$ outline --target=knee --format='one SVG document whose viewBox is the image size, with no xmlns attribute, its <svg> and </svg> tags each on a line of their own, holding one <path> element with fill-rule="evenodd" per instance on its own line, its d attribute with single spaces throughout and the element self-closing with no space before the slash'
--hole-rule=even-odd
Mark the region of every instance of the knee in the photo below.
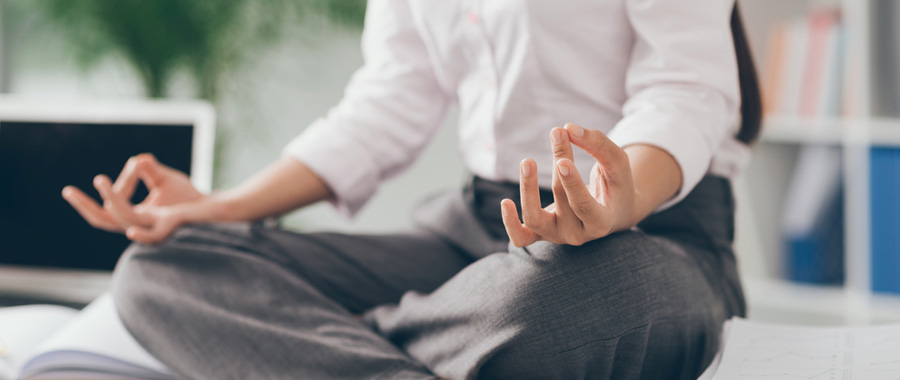
<svg viewBox="0 0 900 380">
<path fill-rule="evenodd" d="M 188 226 L 176 230 L 170 238 L 158 244 L 152 245 L 133 243 L 121 255 L 112 276 L 111 291 L 120 315 L 126 324 L 134 320 L 144 320 L 155 314 L 165 314 L 164 309 L 172 303 L 163 298 L 176 294 L 183 294 L 191 290 L 177 284 L 183 284 L 182 279 L 190 277 L 192 268 L 207 265 L 204 253 L 203 245 L 191 240 L 202 233 L 203 227 Z"/>
<path fill-rule="evenodd" d="M 158 278 L 146 275 L 149 267 L 162 263 L 173 257 L 180 244 L 179 234 L 182 230 L 178 230 L 172 237 L 158 244 L 151 245 L 139 243 L 132 243 L 123 253 L 120 257 L 113 272 L 112 289 L 114 293 L 134 291 L 140 285 Z"/>
<path fill-rule="evenodd" d="M 140 293 L 151 284 L 164 284 L 170 282 L 171 278 L 181 276 L 183 272 L 199 267 L 216 265 L 217 257 L 229 252 L 228 248 L 236 244 L 235 242 L 244 239 L 247 232 L 235 227 L 231 228 L 209 225 L 191 225 L 177 228 L 168 239 L 158 244 L 151 245 L 136 243 L 131 244 L 120 257 L 113 274 L 112 290 L 114 294 L 125 294 Z"/>
<path fill-rule="evenodd" d="M 697 264 L 678 246 L 635 231 L 626 231 L 576 247 L 546 243 L 540 243 L 528 247 L 518 254 L 524 254 L 532 262 L 530 270 L 517 280 L 517 293 L 514 298 L 521 301 L 511 307 L 529 307 L 532 300 L 542 300 L 545 306 L 544 315 L 559 318 L 568 318 L 589 312 L 593 319 L 606 322 L 610 326 L 627 326 L 645 322 L 650 317 L 687 310 L 691 299 L 710 290 Z"/>
<path fill-rule="evenodd" d="M 692 339 L 707 340 L 707 332 L 697 333 L 710 325 L 709 301 L 713 296 L 703 276 L 689 258 L 675 246 L 668 246 L 639 232 L 626 232 L 577 247 L 540 243 L 511 254 L 526 262 L 523 270 L 515 271 L 509 292 L 503 301 L 494 306 L 498 323 L 514 324 L 516 333 L 508 348 L 517 357 L 534 358 L 535 365 L 559 369 L 560 363 L 569 362 L 568 367 L 585 369 L 602 364 L 603 360 L 620 360 L 624 354 L 615 352 L 624 340 L 665 339 L 661 334 L 672 331 L 685 341 Z M 683 328 L 661 329 L 653 327 L 674 324 Z M 544 363 L 539 358 L 547 358 L 555 363 Z"/>
<path fill-rule="evenodd" d="M 280 270 L 275 254 L 265 254 L 255 248 L 255 243 L 260 242 L 253 229 L 245 225 L 198 225 L 179 228 L 167 241 L 154 245 L 132 244 L 121 256 L 113 274 L 112 293 L 120 313 L 125 321 L 132 316 L 136 319 L 157 318 L 167 318 L 174 313 L 178 313 L 178 308 L 192 305 L 196 300 L 211 297 L 227 298 L 228 293 L 257 280 L 262 268 Z"/>
<path fill-rule="evenodd" d="M 167 242 L 151 246 L 136 243 L 129 246 L 121 256 L 113 273 L 111 287 L 111 292 L 119 314 L 124 323 L 129 327 L 137 323 L 146 323 L 145 319 L 151 315 L 150 311 L 158 310 L 163 304 L 156 295 L 160 286 L 166 286 L 166 278 L 153 274 L 154 268 L 165 262 L 168 255 L 172 250 L 171 243 Z"/>
</svg>

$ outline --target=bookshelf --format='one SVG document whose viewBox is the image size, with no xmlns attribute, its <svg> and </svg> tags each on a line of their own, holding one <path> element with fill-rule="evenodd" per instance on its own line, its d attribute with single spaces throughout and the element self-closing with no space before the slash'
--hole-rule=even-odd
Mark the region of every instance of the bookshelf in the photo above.
<svg viewBox="0 0 900 380">
<path fill-rule="evenodd" d="M 830 118 L 812 119 L 793 117 L 776 116 L 766 118 L 764 124 L 764 132 L 761 139 L 761 143 L 768 144 L 828 144 L 850 146 L 856 144 L 890 146 L 900 146 L 900 118 Z"/>
<path fill-rule="evenodd" d="M 873 55 L 875 20 L 885 17 L 874 13 L 880 0 L 739 0 L 761 77 L 765 78 L 771 32 L 778 23 L 824 8 L 839 9 L 845 34 L 843 91 L 844 109 L 841 116 L 808 117 L 771 114 L 765 118 L 762 137 L 756 147 L 753 161 L 738 184 L 739 204 L 752 215 L 742 224 L 739 216 L 737 249 L 742 262 L 760 260 L 753 256 L 761 256 L 765 262 L 743 276 L 752 318 L 776 321 L 819 324 L 865 324 L 900 321 L 900 295 L 873 293 L 871 289 L 871 246 L 870 151 L 872 147 L 900 147 L 900 118 L 882 110 L 873 102 L 879 83 L 887 74 L 880 71 Z M 843 286 L 820 286 L 795 283 L 784 279 L 784 269 L 779 265 L 784 259 L 779 228 L 780 210 L 784 207 L 785 193 L 798 150 L 807 145 L 826 145 L 839 148 L 841 153 L 844 209 L 844 257 L 845 279 Z"/>
</svg>

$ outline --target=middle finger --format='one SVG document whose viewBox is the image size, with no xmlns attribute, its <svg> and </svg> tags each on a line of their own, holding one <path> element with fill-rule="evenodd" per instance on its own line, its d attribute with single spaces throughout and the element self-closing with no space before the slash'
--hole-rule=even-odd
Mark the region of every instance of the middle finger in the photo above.
<svg viewBox="0 0 900 380">
<path fill-rule="evenodd" d="M 148 225 L 149 221 L 146 217 L 133 211 L 133 205 L 121 195 L 114 192 L 111 182 L 105 175 L 99 175 L 94 179 L 94 184 L 104 201 L 104 207 L 119 223 L 123 228 L 127 228 L 132 225 Z"/>
<path fill-rule="evenodd" d="M 571 208 L 562 182 L 558 175 L 557 166 L 557 162 L 561 159 L 565 158 L 574 161 L 572 145 L 569 140 L 568 132 L 562 128 L 558 127 L 552 130 L 550 136 L 551 146 L 553 153 L 552 190 L 556 207 L 558 238 L 562 241 L 567 241 L 571 242 L 580 232 L 583 228 L 582 222 Z"/>
</svg>

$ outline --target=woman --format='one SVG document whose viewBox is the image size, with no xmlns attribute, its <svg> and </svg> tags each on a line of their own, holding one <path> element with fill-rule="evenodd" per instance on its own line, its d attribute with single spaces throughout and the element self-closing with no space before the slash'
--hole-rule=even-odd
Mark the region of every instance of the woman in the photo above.
<svg viewBox="0 0 900 380">
<path fill-rule="evenodd" d="M 284 157 L 236 188 L 211 195 L 199 194 L 183 175 L 144 155 L 130 159 L 115 183 L 101 175 L 95 179 L 104 207 L 73 187 L 62 194 L 95 227 L 122 232 L 137 243 L 124 253 L 115 273 L 113 290 L 122 320 L 138 341 L 179 375 L 196 379 L 355 378 L 404 379 L 538 378 L 695 379 L 714 354 L 722 321 L 745 312 L 732 249 L 733 209 L 730 181 L 747 158 L 748 146 L 759 128 L 758 92 L 734 2 L 709 0 L 503 1 L 370 0 L 363 39 L 365 65 L 354 76 L 341 103 L 287 146 Z M 223 224 L 218 222 L 258 220 L 326 199 L 350 216 L 362 206 L 381 181 L 405 169 L 433 134 L 453 101 L 460 105 L 460 147 L 473 179 L 464 189 L 427 200 L 416 212 L 419 228 L 390 235 L 299 234 L 252 224 Z M 139 179 L 152 190 L 148 199 L 136 207 L 127 201 Z M 565 120 L 579 123 L 552 128 Z"/>
</svg>

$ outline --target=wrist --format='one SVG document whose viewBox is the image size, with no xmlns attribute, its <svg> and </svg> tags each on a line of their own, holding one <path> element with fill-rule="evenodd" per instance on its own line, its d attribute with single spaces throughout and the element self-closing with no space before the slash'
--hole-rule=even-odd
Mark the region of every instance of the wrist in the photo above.
<svg viewBox="0 0 900 380">
<path fill-rule="evenodd" d="M 204 198 L 201 207 L 203 211 L 202 213 L 207 220 L 203 220 L 206 222 L 217 222 L 234 221 L 239 219 L 238 216 L 236 201 L 225 192 L 214 192 Z"/>
<path fill-rule="evenodd" d="M 628 230 L 634 227 L 650 213 L 644 211 L 645 198 L 639 190 L 635 188 L 630 202 L 625 203 L 629 206 L 625 212 L 620 213 L 621 217 L 616 227 L 612 232 L 618 232 Z"/>
<path fill-rule="evenodd" d="M 185 202 L 169 206 L 165 206 L 160 209 L 160 215 L 165 215 L 169 218 L 176 220 L 176 224 L 202 223 L 219 221 L 214 212 L 214 205 L 210 201 L 209 196 L 205 195 L 204 196 L 189 202 Z"/>
<path fill-rule="evenodd" d="M 632 174 L 634 194 L 633 206 L 628 228 L 635 226 L 665 203 L 677 195 L 682 185 L 682 172 L 680 166 L 673 156 L 663 149 L 651 145 L 641 144 L 636 144 L 624 148 L 628 155 Z"/>
</svg>

